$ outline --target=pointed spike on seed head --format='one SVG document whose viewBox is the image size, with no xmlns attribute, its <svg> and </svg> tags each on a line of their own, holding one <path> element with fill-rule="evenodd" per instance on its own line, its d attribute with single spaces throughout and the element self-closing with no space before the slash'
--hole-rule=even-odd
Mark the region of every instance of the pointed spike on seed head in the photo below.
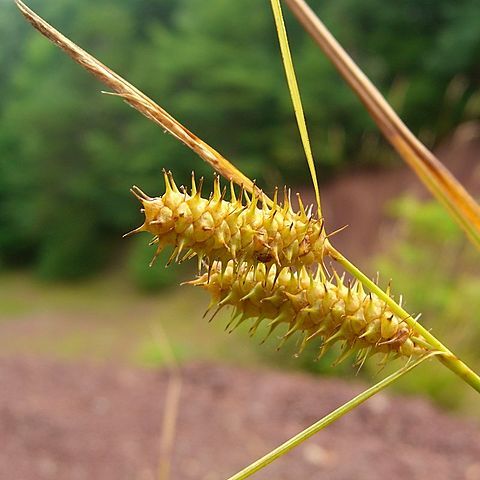
<svg viewBox="0 0 480 480">
<path fill-rule="evenodd" d="M 314 361 L 318 361 L 324 356 L 328 349 L 326 345 L 325 344 L 321 344 L 323 345 L 319 348 L 319 351 L 314 360 Z"/>
<path fill-rule="evenodd" d="M 197 199 L 201 198 L 204 181 L 204 177 L 203 176 L 199 179 L 198 183 L 196 197 Z"/>
<path fill-rule="evenodd" d="M 280 351 L 288 339 L 288 337 L 283 336 L 280 341 L 276 348 L 277 353 L 279 351 Z"/>
<path fill-rule="evenodd" d="M 335 269 L 333 267 L 333 278 L 331 280 L 335 279 L 335 282 L 337 286 L 339 286 L 343 284 L 342 280 Z"/>
<path fill-rule="evenodd" d="M 304 322 L 301 316 L 299 316 L 299 317 L 288 330 L 283 336 L 282 338 L 288 339 L 289 337 L 295 333 L 295 332 L 300 330 Z"/>
<path fill-rule="evenodd" d="M 300 308 L 305 302 L 303 295 L 303 292 L 293 293 L 286 291 L 285 290 L 284 294 L 286 297 L 291 303 L 295 308 Z"/>
<path fill-rule="evenodd" d="M 293 257 L 293 249 L 290 247 L 288 247 L 283 250 L 284 256 L 288 263 L 290 264 L 291 261 Z"/>
<path fill-rule="evenodd" d="M 154 199 L 141 190 L 138 186 L 134 185 L 130 188 L 130 191 L 143 205 L 145 201 L 153 201 Z"/>
<path fill-rule="evenodd" d="M 277 265 L 281 265 L 281 262 L 279 256 L 278 246 L 276 245 L 274 245 L 270 251 L 271 254 L 274 260 Z M 277 279 L 280 272 L 280 268 L 277 273 Z"/>
<path fill-rule="evenodd" d="M 206 318 L 206 317 L 210 311 L 217 303 L 214 298 L 211 298 L 211 299 L 207 308 L 202 317 L 202 318 Z"/>
<path fill-rule="evenodd" d="M 378 364 L 379 368 L 379 371 L 376 373 L 380 373 L 385 367 L 389 360 L 392 353 L 390 349 L 389 351 L 385 352 Z"/>
<path fill-rule="evenodd" d="M 252 200 L 248 193 L 244 188 L 243 191 L 243 195 L 245 199 L 247 207 L 248 206 L 249 206 Z M 255 187 L 255 181 L 254 179 L 253 184 Z M 252 197 L 254 194 L 253 192 Z M 255 192 L 255 190 L 252 191 Z"/>
<path fill-rule="evenodd" d="M 363 284 L 361 282 L 357 281 L 356 284 L 356 292 L 360 297 L 364 297 L 365 296 L 365 292 L 363 286 Z"/>
<path fill-rule="evenodd" d="M 324 325 L 320 327 L 308 336 L 307 341 L 310 341 L 315 338 L 319 336 L 323 336 L 326 330 L 326 326 Z"/>
<path fill-rule="evenodd" d="M 159 245 L 159 246 L 156 250 L 149 264 L 149 268 L 153 267 L 158 257 L 162 251 L 164 247 Z"/>
<path fill-rule="evenodd" d="M 277 327 L 278 327 L 279 323 L 274 323 L 270 322 L 268 326 L 269 328 L 267 334 L 260 343 L 260 345 L 263 345 L 271 335 Z"/>
<path fill-rule="evenodd" d="M 205 279 L 202 277 L 204 276 L 198 276 L 198 277 L 192 280 L 185 281 L 180 283 L 180 286 L 188 285 L 191 286 L 204 286 L 205 284 Z M 211 299 L 210 302 L 213 302 L 213 299 Z"/>
<path fill-rule="evenodd" d="M 221 197 L 221 191 L 220 180 L 220 176 L 217 174 L 215 174 L 214 177 L 213 200 L 216 202 L 220 201 Z"/>
<path fill-rule="evenodd" d="M 300 212 L 302 216 L 303 217 L 307 217 L 306 213 L 301 197 L 300 193 L 296 192 Z"/>
<path fill-rule="evenodd" d="M 236 317 L 234 314 L 227 323 L 224 328 L 224 331 L 227 331 L 228 334 L 231 334 L 235 329 L 237 327 L 243 322 L 242 317 L 237 323 L 230 331 L 229 329 L 230 327 L 233 323 Z"/>
<path fill-rule="evenodd" d="M 249 331 L 249 336 L 253 337 L 256 333 L 260 325 L 265 318 L 264 316 L 259 316 L 250 328 Z"/>
<path fill-rule="evenodd" d="M 174 180 L 173 174 L 172 173 L 170 169 L 167 173 L 169 178 L 170 182 L 172 188 L 175 193 L 179 193 L 179 190 Z"/>
<path fill-rule="evenodd" d="M 346 340 L 341 349 L 341 351 L 338 357 L 336 358 L 332 364 L 332 367 L 335 367 L 339 365 L 344 361 L 350 356 L 351 356 L 354 350 L 353 349 Z"/>
<path fill-rule="evenodd" d="M 283 190 L 283 211 L 286 213 L 288 210 L 289 206 L 288 201 L 288 196 L 287 187 L 288 186 L 284 185 Z"/>
<path fill-rule="evenodd" d="M 166 263 L 165 267 L 169 267 L 171 264 L 175 259 L 177 252 L 177 247 L 175 247 L 172 252 Z"/>
<path fill-rule="evenodd" d="M 232 204 L 235 204 L 237 201 L 235 190 L 234 182 L 231 179 L 230 184 L 230 194 L 231 198 L 230 200 Z"/>
<path fill-rule="evenodd" d="M 252 192 L 252 197 L 250 202 L 248 205 L 248 210 L 249 210 L 251 214 L 255 213 L 259 197 L 258 196 L 255 192 L 257 191 L 255 189 L 253 193 Z"/>
<path fill-rule="evenodd" d="M 300 288 L 304 290 L 308 289 L 311 284 L 312 276 L 310 271 L 309 271 L 303 264 L 298 273 L 299 283 Z"/>
<path fill-rule="evenodd" d="M 172 190 L 172 186 L 171 186 L 169 177 L 166 170 L 164 169 L 162 169 L 164 178 L 165 188 L 166 193 L 170 193 Z"/>
<path fill-rule="evenodd" d="M 326 282 L 326 278 L 324 270 L 322 266 L 320 265 L 318 265 L 313 277 L 315 283 L 318 282 L 323 284 Z"/>
<path fill-rule="evenodd" d="M 311 219 L 313 215 L 313 204 L 310 204 L 306 212 L 306 215 L 308 219 Z"/>
<path fill-rule="evenodd" d="M 124 234 L 123 234 L 122 238 L 126 238 L 132 236 L 136 234 L 147 230 L 145 226 L 145 224 L 144 224 L 140 226 Z"/>
<path fill-rule="evenodd" d="M 148 244 L 150 246 L 160 243 L 160 241 L 158 235 L 155 235 L 152 239 Z"/>
<path fill-rule="evenodd" d="M 195 175 L 194 171 L 192 171 L 191 176 L 191 196 L 193 197 L 196 195 L 197 191 L 196 183 L 195 179 Z"/>
<path fill-rule="evenodd" d="M 308 332 L 305 332 L 303 335 L 302 340 L 299 347 L 297 351 L 294 355 L 295 358 L 298 358 L 303 352 L 304 351 L 308 341 L 308 336 L 309 336 Z"/>
<path fill-rule="evenodd" d="M 239 317 L 240 317 L 242 312 L 239 309 L 235 308 L 232 311 L 231 317 L 230 321 L 232 321 Z"/>
<path fill-rule="evenodd" d="M 184 238 L 182 238 L 179 242 L 177 246 L 177 253 L 175 257 L 175 262 L 179 263 L 179 258 L 181 253 L 183 250 L 186 244 L 186 239 Z"/>
<path fill-rule="evenodd" d="M 378 330 L 378 324 L 374 321 L 369 323 L 368 324 L 363 334 L 359 335 L 358 339 L 359 338 L 361 339 L 373 334 L 377 332 Z"/>
<path fill-rule="evenodd" d="M 325 346 L 330 345 L 335 343 L 339 340 L 343 338 L 344 338 L 344 333 L 342 328 L 339 329 L 324 341 L 324 344 Z"/>
<path fill-rule="evenodd" d="M 216 317 L 219 312 L 223 307 L 224 306 L 218 306 L 218 307 L 214 312 L 213 314 L 208 321 L 208 323 L 211 323 L 215 317 Z"/>
<path fill-rule="evenodd" d="M 359 354 L 360 356 L 358 362 L 355 363 L 355 366 L 359 366 L 358 367 L 356 374 L 358 375 L 358 374 L 368 358 L 372 356 L 375 352 L 372 353 L 373 348 L 374 347 L 370 346 L 364 349 L 363 350 L 363 354 L 361 349 L 359 353 Z"/>
<path fill-rule="evenodd" d="M 271 209 L 267 202 L 264 199 L 263 191 L 261 189 L 260 193 L 261 203 L 261 207 L 264 217 L 269 217 L 271 212 Z"/>
<path fill-rule="evenodd" d="M 179 263 L 182 263 L 195 257 L 197 254 L 198 253 L 191 249 L 188 249 L 188 250 L 184 256 L 181 259 Z"/>
<path fill-rule="evenodd" d="M 273 204 L 272 209 L 275 210 L 277 209 L 278 205 L 278 188 L 276 185 L 274 189 L 273 200 Z"/>
<path fill-rule="evenodd" d="M 243 182 L 240 186 L 240 190 L 239 195 L 237 201 L 237 203 L 239 207 L 243 207 L 244 191 L 245 190 L 244 187 Z"/>
<path fill-rule="evenodd" d="M 208 282 L 210 282 L 211 278 L 212 271 L 213 265 L 213 261 L 212 263 L 208 257 L 207 258 L 207 274 Z"/>
<path fill-rule="evenodd" d="M 385 292 L 388 297 L 392 297 L 391 291 L 392 289 L 392 279 L 390 279 L 387 285 Z"/>
<path fill-rule="evenodd" d="M 202 269 L 203 261 L 203 257 L 204 259 L 205 253 L 203 252 L 199 252 L 198 255 L 198 273 L 200 273 Z"/>
</svg>

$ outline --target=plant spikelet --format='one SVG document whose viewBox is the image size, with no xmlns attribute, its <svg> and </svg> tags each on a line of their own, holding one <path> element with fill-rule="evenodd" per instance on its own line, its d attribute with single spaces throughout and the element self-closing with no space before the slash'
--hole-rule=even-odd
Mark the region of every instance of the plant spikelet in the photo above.
<svg viewBox="0 0 480 480">
<path fill-rule="evenodd" d="M 233 263 L 229 262 L 225 267 L 217 263 L 213 267 L 209 275 L 205 274 L 188 283 L 204 287 L 211 295 L 211 306 L 217 305 L 217 309 L 229 305 L 234 307 L 232 330 L 249 318 L 256 319 L 250 331 L 254 334 L 261 321 L 268 321 L 269 335 L 281 324 L 287 324 L 287 330 L 282 339 L 281 344 L 296 332 L 302 332 L 300 352 L 309 340 L 315 337 L 323 339 L 320 355 L 333 344 L 339 342 L 343 343 L 340 361 L 353 353 L 357 353 L 357 363 L 362 364 L 366 358 L 376 353 L 383 353 L 385 361 L 391 356 L 410 357 L 425 353 L 424 342 L 422 338 L 415 337 L 413 331 L 405 322 L 392 313 L 386 303 L 374 295 L 365 293 L 361 284 L 357 282 L 353 285 L 347 286 L 342 278 L 335 275 L 333 281 L 327 280 L 321 267 L 314 273 L 303 267 L 297 271 L 287 268 L 279 268 L 275 265 L 268 267 L 262 264 L 252 268 L 244 263 L 235 271 Z"/>
<path fill-rule="evenodd" d="M 283 204 L 278 204 L 276 191 L 272 207 L 262 203 L 257 193 L 250 197 L 242 190 L 238 198 L 231 183 L 231 201 L 225 200 L 226 187 L 221 191 L 219 176 L 215 177 L 214 190 L 208 199 L 201 196 L 202 179 L 197 186 L 192 173 L 192 186 L 190 194 L 185 188 L 178 189 L 170 172 L 164 172 L 166 190 L 164 196 L 153 198 L 149 197 L 136 186 L 130 190 L 142 203 L 145 216 L 145 223 L 130 233 L 149 231 L 154 237 L 151 243 L 156 244 L 157 248 L 154 259 L 167 246 L 175 247 L 169 261 L 180 261 L 198 256 L 200 266 L 203 259 L 208 265 L 215 261 L 222 261 L 225 265 L 230 260 L 234 260 L 235 264 L 247 263 L 252 266 L 262 262 L 268 266 L 275 264 L 280 267 L 295 267 L 308 266 L 322 261 L 324 252 L 325 234 L 322 221 L 312 216 L 311 208 L 306 211 L 299 197 L 300 208 L 298 212 L 293 211 L 288 193 L 285 191 Z"/>
</svg>

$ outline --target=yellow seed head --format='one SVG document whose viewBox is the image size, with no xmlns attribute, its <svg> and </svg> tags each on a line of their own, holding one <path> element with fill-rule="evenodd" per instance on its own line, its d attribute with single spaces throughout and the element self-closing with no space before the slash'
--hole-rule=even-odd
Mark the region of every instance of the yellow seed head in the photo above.
<svg viewBox="0 0 480 480">
<path fill-rule="evenodd" d="M 366 357 L 378 353 L 407 357 L 426 353 L 424 348 L 413 335 L 412 329 L 402 320 L 392 313 L 384 301 L 372 294 L 365 294 L 360 283 L 347 287 L 342 279 L 335 275 L 335 282 L 326 280 L 322 270 L 314 274 L 305 268 L 295 271 L 289 268 L 280 268 L 275 265 L 270 267 L 260 264 L 254 267 L 244 263 L 235 270 L 233 262 L 228 262 L 224 268 L 219 262 L 214 264 L 210 275 L 204 274 L 189 284 L 202 286 L 211 294 L 212 302 L 220 308 L 229 305 L 234 308 L 234 317 L 240 316 L 240 320 L 232 327 L 235 328 L 247 318 L 257 318 L 254 327 L 264 320 L 270 320 L 270 333 L 280 324 L 285 323 L 288 328 L 283 340 L 298 332 L 303 334 L 302 349 L 310 338 L 319 337 L 323 340 L 322 351 L 337 342 L 343 342 L 342 359 L 350 352 L 357 352 L 357 361 L 362 364 Z"/>
<path fill-rule="evenodd" d="M 153 198 L 149 197 L 137 187 L 132 187 L 132 192 L 142 203 L 145 216 L 145 223 L 131 233 L 147 231 L 154 235 L 153 243 L 157 245 L 156 257 L 166 245 L 174 246 L 172 260 L 178 261 L 198 255 L 200 264 L 203 258 L 209 263 L 213 261 L 221 261 L 225 264 L 232 259 L 236 263 L 245 262 L 251 265 L 263 263 L 269 266 L 276 264 L 281 267 L 299 267 L 321 262 L 324 254 L 325 233 L 322 221 L 313 217 L 311 210 L 306 212 L 300 200 L 300 210 L 294 213 L 287 192 L 282 206 L 278 204 L 275 195 L 273 207 L 269 207 L 255 195 L 251 198 L 242 192 L 238 199 L 231 184 L 232 199 L 228 201 L 224 199 L 225 191 L 221 191 L 219 177 L 215 178 L 213 194 L 207 199 L 201 196 L 201 185 L 198 187 L 193 176 L 191 194 L 178 189 L 171 174 L 164 172 L 166 189 L 164 196 Z"/>
</svg>

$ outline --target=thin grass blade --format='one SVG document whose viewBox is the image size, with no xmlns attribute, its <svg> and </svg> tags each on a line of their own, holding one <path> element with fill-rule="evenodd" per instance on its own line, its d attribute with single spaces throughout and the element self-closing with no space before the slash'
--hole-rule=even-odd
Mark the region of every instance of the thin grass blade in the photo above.
<svg viewBox="0 0 480 480">
<path fill-rule="evenodd" d="M 302 103 L 289 46 L 288 38 L 281 8 L 280 0 L 271 0 L 271 4 L 277 32 L 285 71 L 298 127 L 310 172 L 316 196 L 318 214 L 319 218 L 322 216 L 321 211 L 320 194 L 314 160 L 310 142 Z"/>
<path fill-rule="evenodd" d="M 480 249 L 480 207 L 477 203 L 449 171 L 415 136 L 402 121 L 378 90 L 347 53 L 311 9 L 304 0 L 286 0 L 286 2 L 299 21 L 331 61 L 352 89 L 359 97 L 386 138 L 436 198 L 447 210 L 464 231 L 473 243 Z"/>
<path fill-rule="evenodd" d="M 358 406 L 393 383 L 427 359 L 439 354 L 433 352 L 409 364 L 400 369 L 346 403 L 287 441 L 263 457 L 254 462 L 243 470 L 232 476 L 227 480 L 244 480 L 265 467 L 294 448 L 298 446 L 306 440 L 326 427 L 333 423 Z"/>
</svg>

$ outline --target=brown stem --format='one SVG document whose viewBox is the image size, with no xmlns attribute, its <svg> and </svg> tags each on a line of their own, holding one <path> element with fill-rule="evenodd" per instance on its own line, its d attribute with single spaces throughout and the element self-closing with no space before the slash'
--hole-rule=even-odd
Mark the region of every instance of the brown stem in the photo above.
<svg viewBox="0 0 480 480">
<path fill-rule="evenodd" d="M 437 198 L 444 205 L 467 232 L 477 245 L 480 245 L 480 207 L 463 187 L 449 171 L 415 136 L 402 121 L 377 89 L 337 41 L 311 9 L 304 0 L 284 0 L 300 22 L 334 65 L 361 100 L 386 138 Z"/>
<path fill-rule="evenodd" d="M 243 186 L 249 192 L 256 191 L 268 204 L 272 202 L 254 185 L 255 184 L 218 152 L 191 132 L 161 107 L 140 91 L 91 55 L 79 47 L 55 29 L 29 8 L 21 0 L 15 0 L 18 7 L 27 20 L 43 35 L 63 50 L 77 63 L 114 91 L 128 103 L 149 119 L 159 125 L 191 149 L 225 178 Z"/>
</svg>

